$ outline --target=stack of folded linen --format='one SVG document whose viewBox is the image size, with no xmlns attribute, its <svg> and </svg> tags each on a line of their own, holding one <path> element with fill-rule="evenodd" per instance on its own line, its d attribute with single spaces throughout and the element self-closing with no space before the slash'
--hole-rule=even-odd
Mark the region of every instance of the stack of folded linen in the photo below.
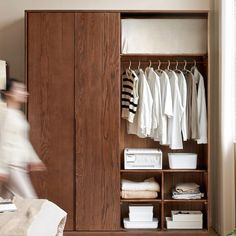
<svg viewBox="0 0 236 236">
<path fill-rule="evenodd" d="M 153 199 L 158 197 L 158 192 L 160 192 L 160 186 L 156 181 L 154 178 L 150 178 L 141 182 L 137 182 L 128 180 L 126 179 L 122 179 L 121 186 L 121 197 L 125 199 Z"/>
<path fill-rule="evenodd" d="M 172 198 L 175 199 L 202 199 L 200 198 L 204 197 L 204 193 L 201 193 L 199 188 L 201 187 L 198 184 L 194 183 L 180 183 L 179 185 L 178 183 L 172 191 Z"/>
</svg>

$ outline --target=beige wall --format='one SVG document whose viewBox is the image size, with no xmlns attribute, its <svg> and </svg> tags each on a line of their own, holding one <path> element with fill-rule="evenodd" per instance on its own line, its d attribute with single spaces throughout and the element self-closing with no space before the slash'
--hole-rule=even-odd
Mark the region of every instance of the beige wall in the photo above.
<svg viewBox="0 0 236 236">
<path fill-rule="evenodd" d="M 209 1 L 211 0 L 141 0 L 137 1 L 133 0 L 65 0 L 42 0 L 38 1 L 34 0 L 0 0 L 0 59 L 6 60 L 10 66 L 10 76 L 23 80 L 24 76 L 24 10 L 27 9 L 142 9 L 149 10 L 147 9 L 178 10 L 208 10 L 210 6 Z"/>
</svg>

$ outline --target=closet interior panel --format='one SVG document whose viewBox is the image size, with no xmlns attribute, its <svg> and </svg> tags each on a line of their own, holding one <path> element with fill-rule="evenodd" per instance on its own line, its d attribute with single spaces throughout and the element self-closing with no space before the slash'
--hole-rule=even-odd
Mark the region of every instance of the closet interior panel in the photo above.
<svg viewBox="0 0 236 236">
<path fill-rule="evenodd" d="M 120 161 L 119 156 L 120 108 L 120 85 L 119 81 L 120 71 L 120 26 L 118 13 L 103 13 L 77 13 L 75 20 L 75 49 L 76 53 L 75 58 L 76 62 L 75 73 L 75 107 L 76 129 L 76 230 L 116 230 L 120 229 L 120 200 L 119 185 L 120 181 L 119 172 Z"/>
<path fill-rule="evenodd" d="M 28 103 L 28 117 L 31 128 L 31 141 L 39 156 L 45 164 L 47 168 L 47 172 L 32 173 L 32 177 L 33 183 L 40 198 L 46 198 L 55 203 L 65 210 L 68 214 L 66 230 L 74 230 L 74 203 L 75 199 L 74 192 L 74 112 L 74 13 L 27 13 L 27 72 L 27 84 L 30 95 Z"/>
</svg>

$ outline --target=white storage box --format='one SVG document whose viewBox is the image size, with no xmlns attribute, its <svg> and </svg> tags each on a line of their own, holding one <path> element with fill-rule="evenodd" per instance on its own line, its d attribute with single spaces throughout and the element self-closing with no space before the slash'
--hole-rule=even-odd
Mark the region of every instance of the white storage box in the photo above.
<svg viewBox="0 0 236 236">
<path fill-rule="evenodd" d="M 197 154 L 193 153 L 168 153 L 168 155 L 169 165 L 170 169 L 196 169 L 197 167 Z"/>
<path fill-rule="evenodd" d="M 172 217 L 166 217 L 167 230 L 168 229 L 201 229 L 203 228 L 203 224 L 202 221 L 174 221 L 170 218 Z"/>
<path fill-rule="evenodd" d="M 177 221 L 202 221 L 203 219 L 203 215 L 201 211 L 186 211 L 180 210 L 182 211 L 171 211 L 172 219 L 172 220 L 176 222 Z"/>
<path fill-rule="evenodd" d="M 143 212 L 145 213 L 129 213 L 129 220 L 132 221 L 152 221 L 153 217 L 153 213 L 151 212 L 152 213 L 147 213 Z"/>
<path fill-rule="evenodd" d="M 130 221 L 128 218 L 124 218 L 123 220 L 124 226 L 124 228 L 129 229 L 154 229 L 158 228 L 158 222 L 157 218 L 153 218 L 152 221 L 146 222 L 142 222 L 138 221 L 134 222 Z"/>
<path fill-rule="evenodd" d="M 131 214 L 133 214 L 140 213 L 138 214 L 143 213 L 153 213 L 153 205 L 129 205 L 129 213 Z"/>
<path fill-rule="evenodd" d="M 162 153 L 160 150 L 156 149 L 140 149 L 130 148 L 126 148 L 124 151 L 124 168 L 127 169 L 162 169 Z"/>
</svg>

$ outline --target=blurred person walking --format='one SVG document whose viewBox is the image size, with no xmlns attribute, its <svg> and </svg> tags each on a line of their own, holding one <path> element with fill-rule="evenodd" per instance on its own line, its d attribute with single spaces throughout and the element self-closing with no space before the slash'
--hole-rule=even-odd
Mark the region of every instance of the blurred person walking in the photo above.
<svg viewBox="0 0 236 236">
<path fill-rule="evenodd" d="M 2 184 L 3 193 L 6 189 L 8 193 L 25 198 L 37 198 L 36 194 L 28 174 L 29 171 L 41 171 L 46 169 L 45 166 L 39 158 L 33 148 L 28 137 L 29 129 L 29 125 L 20 107 L 25 103 L 26 103 L 28 94 L 25 85 L 21 82 L 14 79 L 7 79 L 6 86 L 6 90 L 1 90 L 2 97 L 7 106 L 5 108 L 1 108 L 0 119 L 0 180 Z"/>
</svg>

